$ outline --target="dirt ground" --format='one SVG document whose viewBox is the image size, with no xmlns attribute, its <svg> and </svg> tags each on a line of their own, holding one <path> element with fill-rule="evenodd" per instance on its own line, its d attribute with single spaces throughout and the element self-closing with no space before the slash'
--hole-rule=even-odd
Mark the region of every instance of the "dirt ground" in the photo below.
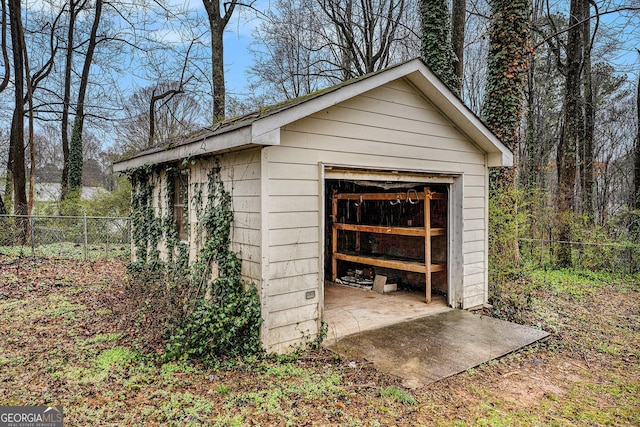
<svg viewBox="0 0 640 427">
<path fill-rule="evenodd" d="M 523 323 L 552 332 L 550 339 L 434 384 L 413 390 L 402 389 L 399 379 L 376 371 L 367 361 L 343 359 L 326 350 L 307 351 L 295 357 L 269 357 L 206 368 L 187 362 L 161 364 L 140 356 L 134 330 L 123 319 L 131 319 L 124 288 L 127 282 L 124 261 L 86 263 L 73 261 L 10 258 L 0 255 L 0 405 L 63 405 L 66 425 L 333 425 L 520 426 L 537 425 L 570 426 L 640 426 L 640 278 L 558 272 L 534 272 L 516 289 L 523 290 L 527 303 L 509 315 Z"/>
</svg>

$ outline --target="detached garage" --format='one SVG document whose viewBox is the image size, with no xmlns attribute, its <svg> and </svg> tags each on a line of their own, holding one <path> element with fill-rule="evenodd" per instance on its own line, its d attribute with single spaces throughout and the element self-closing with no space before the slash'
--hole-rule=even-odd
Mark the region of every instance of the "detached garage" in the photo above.
<svg viewBox="0 0 640 427">
<path fill-rule="evenodd" d="M 418 294 L 425 305 L 431 303 L 433 294 L 453 308 L 467 309 L 487 302 L 487 209 L 489 167 L 512 165 L 512 154 L 418 58 L 326 90 L 229 121 L 178 142 L 147 150 L 113 166 L 119 172 L 149 165 L 150 180 L 155 183 L 153 196 L 158 217 L 166 205 L 173 205 L 180 239 L 187 246 L 190 259 L 194 260 L 201 244 L 197 237 L 200 201 L 209 170 L 219 166 L 225 189 L 231 193 L 234 218 L 231 234 L 232 248 L 243 259 L 242 276 L 256 284 L 260 296 L 263 321 L 261 338 L 267 351 L 286 352 L 289 347 L 320 334 L 325 304 L 325 287 L 339 282 L 351 288 L 381 286 L 381 278 Z M 160 190 L 167 179 L 175 180 L 176 191 L 171 196 Z M 166 242 L 158 241 L 157 248 L 163 258 L 173 256 Z"/>
</svg>

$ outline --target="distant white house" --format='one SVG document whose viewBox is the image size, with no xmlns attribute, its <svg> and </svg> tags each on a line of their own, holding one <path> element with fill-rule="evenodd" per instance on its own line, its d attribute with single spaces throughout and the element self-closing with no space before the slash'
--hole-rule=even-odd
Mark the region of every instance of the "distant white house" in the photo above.
<svg viewBox="0 0 640 427">
<path fill-rule="evenodd" d="M 243 260 L 243 275 L 258 285 L 263 320 L 261 338 L 268 351 L 283 352 L 307 336 L 315 337 L 321 330 L 325 281 L 352 275 L 395 274 L 425 289 L 427 303 L 431 297 L 431 274 L 440 276 L 435 287 L 446 293 L 449 306 L 465 309 L 486 303 L 488 296 L 488 199 L 489 167 L 512 165 L 513 155 L 488 129 L 421 61 L 417 59 L 353 80 L 321 92 L 235 119 L 181 141 L 150 149 L 114 165 L 114 171 L 121 172 L 146 165 L 168 165 L 182 170 L 189 199 L 207 183 L 207 173 L 219 163 L 225 187 L 232 195 L 235 218 L 232 233 L 232 244 Z M 200 248 L 195 236 L 198 214 L 191 203 L 183 225 L 192 232 L 184 234 L 192 255 Z M 150 169 L 150 179 L 160 189 L 167 175 L 162 168 Z M 155 191 L 153 206 L 159 209 L 167 205 L 163 191 Z M 166 254 L 166 248 L 161 241 L 158 248 Z"/>
<path fill-rule="evenodd" d="M 36 183 L 35 192 L 35 202 L 55 202 L 60 200 L 61 183 Z M 90 199 L 98 195 L 108 193 L 108 191 L 102 187 L 93 187 L 83 186 L 81 192 L 81 199 L 86 200 Z M 3 182 L 0 186 L 0 192 L 4 193 L 5 186 Z"/>
</svg>

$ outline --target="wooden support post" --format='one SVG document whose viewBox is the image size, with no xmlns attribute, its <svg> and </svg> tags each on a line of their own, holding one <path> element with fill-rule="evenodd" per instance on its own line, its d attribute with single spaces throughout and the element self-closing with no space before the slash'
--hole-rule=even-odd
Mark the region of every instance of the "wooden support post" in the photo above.
<svg viewBox="0 0 640 427">
<path fill-rule="evenodd" d="M 338 229 L 336 224 L 338 221 L 338 200 L 337 195 L 334 195 L 332 202 L 332 253 L 332 281 L 336 283 L 337 277 L 337 260 L 336 255 L 338 248 L 338 239 L 337 237 L 338 233 Z"/>
<path fill-rule="evenodd" d="M 425 283 L 426 303 L 431 303 L 431 234 L 430 195 L 430 191 L 428 187 L 424 187 L 425 198 L 424 196 L 424 213 L 425 241 L 425 271 L 426 281 Z"/>
</svg>

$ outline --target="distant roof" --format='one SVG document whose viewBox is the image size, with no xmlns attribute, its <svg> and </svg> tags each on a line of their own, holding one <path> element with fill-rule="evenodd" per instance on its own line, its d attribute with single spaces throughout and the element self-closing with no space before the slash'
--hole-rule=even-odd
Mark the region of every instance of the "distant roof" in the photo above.
<svg viewBox="0 0 640 427">
<path fill-rule="evenodd" d="M 511 166 L 513 162 L 513 155 L 470 109 L 418 58 L 372 73 L 346 81 L 338 85 L 258 110 L 248 114 L 226 120 L 211 127 L 206 127 L 190 134 L 165 142 L 144 150 L 114 164 L 114 171 L 121 172 L 148 164 L 164 163 L 197 156 L 220 153 L 249 146 L 279 145 L 281 127 L 397 79 L 403 78 L 408 80 L 429 99 L 464 133 L 483 150 L 489 154 L 489 166 Z"/>
</svg>

